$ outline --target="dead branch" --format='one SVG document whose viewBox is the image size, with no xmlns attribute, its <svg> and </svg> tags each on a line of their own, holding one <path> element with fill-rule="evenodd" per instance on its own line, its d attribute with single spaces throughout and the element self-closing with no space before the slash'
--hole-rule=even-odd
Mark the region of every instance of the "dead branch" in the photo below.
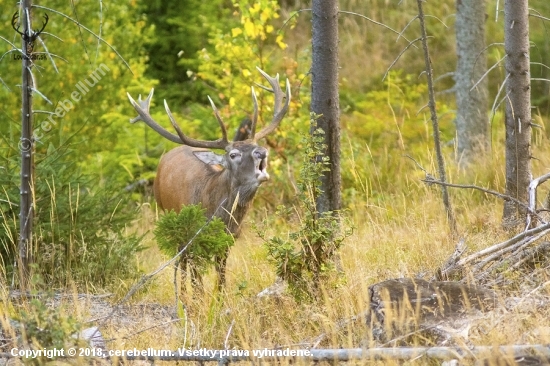
<svg viewBox="0 0 550 366">
<path fill-rule="evenodd" d="M 59 71 L 55 62 L 45 43 L 39 35 L 37 38 L 40 43 L 44 49 L 45 51 L 45 53 L 50 60 L 54 69 L 56 73 L 59 73 Z M 62 58 L 60 57 L 56 55 L 57 57 Z M 69 62 L 65 60 L 67 63 Z"/>
<path fill-rule="evenodd" d="M 530 78 L 531 81 L 541 81 L 550 82 L 550 79 L 542 78 Z"/>
<path fill-rule="evenodd" d="M 543 67 L 550 70 L 550 67 L 549 66 L 539 62 L 530 62 L 531 65 L 535 65 Z"/>
<path fill-rule="evenodd" d="M 496 45 L 500 46 L 504 46 L 504 43 L 500 42 L 494 42 L 488 45 L 480 51 L 478 55 L 476 56 L 472 69 L 477 65 L 477 62 L 479 58 L 487 49 L 493 46 L 497 46 Z"/>
<path fill-rule="evenodd" d="M 99 36 L 91 30 L 78 21 L 65 14 L 61 12 L 51 8 L 33 4 L 32 7 L 50 11 L 59 15 L 71 21 L 76 24 L 80 28 L 85 30 L 93 36 L 99 41 L 103 42 L 105 44 L 121 59 L 123 63 L 132 74 L 133 76 L 133 72 L 129 64 L 111 44 Z"/>
<path fill-rule="evenodd" d="M 228 344 L 229 338 L 232 331 L 233 327 L 235 323 L 235 319 L 233 319 L 228 329 L 224 342 L 224 348 L 226 349 L 230 349 L 229 345 Z"/>
<path fill-rule="evenodd" d="M 434 184 L 441 185 L 454 188 L 458 188 L 473 189 L 481 191 L 485 193 L 493 195 L 498 197 L 506 201 L 511 201 L 525 209 L 531 214 L 536 217 L 544 223 L 546 221 L 535 211 L 530 209 L 529 205 L 524 203 L 513 197 L 499 192 L 483 188 L 478 186 L 472 185 L 465 185 L 448 183 L 435 179 L 432 175 L 427 174 L 425 179 L 420 180 L 428 184 Z"/>
<path fill-rule="evenodd" d="M 389 66 L 384 75 L 382 79 L 383 82 L 393 66 L 397 63 L 400 58 L 410 47 L 414 45 L 414 43 L 422 39 L 422 37 L 419 37 L 410 42 L 409 43 L 398 55 L 394 60 Z"/>
<path fill-rule="evenodd" d="M 535 247 L 528 250 L 523 251 L 519 256 L 518 261 L 510 267 L 510 270 L 515 270 L 519 268 L 524 265 L 528 261 L 532 261 L 536 260 L 537 255 L 548 253 L 550 250 L 550 242 L 546 241 Z"/>
<path fill-rule="evenodd" d="M 495 97 L 492 108 L 491 109 L 491 115 L 489 119 L 492 120 L 496 112 L 496 111 L 502 102 L 504 98 L 497 104 L 498 97 L 499 97 L 506 84 L 507 81 L 510 76 L 510 72 L 509 74 L 508 72 L 498 91 Z M 507 93 L 505 97 L 508 95 Z"/>
<path fill-rule="evenodd" d="M 397 42 L 401 36 L 407 41 L 410 42 L 407 38 L 402 35 L 403 32 L 399 32 L 390 27 L 385 24 L 376 21 L 364 15 L 353 12 L 340 10 L 339 13 L 347 14 L 352 15 L 358 16 L 367 20 L 375 24 L 383 27 L 397 34 L 398 36 L 396 40 Z"/>
<path fill-rule="evenodd" d="M 532 236 L 542 232 L 546 232 L 550 230 L 550 223 L 525 231 L 504 242 L 497 244 L 473 254 L 461 260 L 457 264 L 457 266 L 463 266 L 474 261 L 475 260 L 485 256 L 493 253 L 499 250 L 519 242 L 524 239 Z"/>
<path fill-rule="evenodd" d="M 465 347 L 410 347 L 376 348 L 367 349 L 363 348 L 345 349 L 322 349 L 300 350 L 302 352 L 307 352 L 309 356 L 264 356 L 260 358 L 252 356 L 224 356 L 221 352 L 231 352 L 232 350 L 209 350 L 209 355 L 185 355 L 185 349 L 174 350 L 169 354 L 163 350 L 162 355 L 153 355 L 156 350 L 149 348 L 151 355 L 138 355 L 126 356 L 125 360 L 132 361 L 136 360 L 163 361 L 196 361 L 201 363 L 208 362 L 216 362 L 221 365 L 237 362 L 253 362 L 257 361 L 268 362 L 279 362 L 284 359 L 300 361 L 305 359 L 309 363 L 313 362 L 326 361 L 330 362 L 360 360 L 410 360 L 418 358 L 445 360 L 471 360 L 482 359 L 490 355 L 494 357 L 499 355 L 508 356 L 512 355 L 517 359 L 523 357 L 535 355 L 543 359 L 550 359 L 550 346 L 538 344 L 534 345 L 485 346 Z M 0 353 L 0 359 L 16 358 L 10 353 Z M 253 354 L 250 350 L 235 350 L 234 354 L 239 352 Z M 269 350 L 265 349 L 261 351 L 274 352 L 283 351 L 279 349 Z"/>
<path fill-rule="evenodd" d="M 529 227 L 531 224 L 531 212 L 536 212 L 537 190 L 538 186 L 550 179 L 550 172 L 544 175 L 532 180 L 531 181 L 528 188 L 529 202 L 528 206 L 529 208 L 527 216 L 527 226 Z"/>
<path fill-rule="evenodd" d="M 550 232 L 550 223 L 525 231 L 517 235 L 510 239 L 479 251 L 457 261 L 452 260 L 454 253 L 441 268 L 437 270 L 436 275 L 444 279 L 451 273 L 459 272 L 469 264 L 477 262 L 472 268 L 472 272 L 477 280 L 486 280 L 496 266 L 506 260 L 516 263 L 506 271 L 516 270 L 527 261 L 542 251 L 545 252 L 550 249 L 550 245 L 544 245 L 546 242 L 534 248 L 526 250 L 526 248 Z M 503 273 L 498 277 L 502 279 Z M 513 252 L 513 253 L 505 257 L 507 254 Z"/>
<path fill-rule="evenodd" d="M 449 275 L 451 271 L 456 265 L 456 264 L 460 259 L 462 255 L 466 250 L 467 246 L 464 239 L 461 239 L 457 244 L 453 253 L 442 266 L 441 266 L 436 270 L 435 274 L 432 278 L 432 280 L 443 281 L 449 281 Z"/>
<path fill-rule="evenodd" d="M 425 14 L 424 13 L 424 17 L 427 18 L 433 18 L 439 21 L 444 27 L 448 29 L 449 27 L 438 17 L 433 15 Z"/>
<path fill-rule="evenodd" d="M 452 72 L 448 72 L 439 76 L 438 77 L 434 79 L 434 83 L 436 83 L 441 80 L 447 77 L 454 77 L 455 73 L 453 70 Z"/>
<path fill-rule="evenodd" d="M 503 257 L 506 253 L 517 251 L 531 244 L 539 239 L 543 236 L 547 234 L 548 231 L 544 231 L 535 236 L 525 238 L 514 244 L 503 248 L 495 252 L 486 258 L 482 261 L 476 264 L 473 268 L 475 273 L 481 270 L 492 261 L 496 260 Z"/>
<path fill-rule="evenodd" d="M 550 21 L 550 18 L 545 17 L 541 15 L 539 14 L 541 13 L 537 14 L 529 14 L 529 16 L 541 19 L 545 21 Z M 532 10 L 534 9 L 529 9 Z M 538 11 L 536 12 L 538 13 Z"/>
<path fill-rule="evenodd" d="M 418 14 L 418 18 L 420 22 L 421 38 L 423 49 L 426 69 L 429 101 L 433 133 L 434 145 L 437 159 L 439 179 L 442 182 L 446 182 L 446 177 L 445 164 L 441 147 L 441 143 L 438 118 L 436 107 L 435 95 L 433 83 L 433 74 L 427 41 L 428 38 L 425 24 L 425 18 L 423 8 L 422 0 L 417 0 Z M 441 186 L 441 190 L 443 202 L 447 216 L 451 234 L 455 238 L 458 234 L 458 230 L 453 210 L 451 204 L 447 189 L 445 186 Z"/>
<path fill-rule="evenodd" d="M 516 262 L 515 263 L 499 273 L 498 277 L 497 277 L 489 283 L 492 286 L 494 286 L 505 282 L 506 278 L 510 273 L 519 269 L 524 266 L 528 266 L 528 262 L 532 262 L 533 265 L 536 260 L 538 256 L 539 257 L 547 255 L 550 250 L 550 242 L 546 241 L 531 249 L 525 249 L 520 252 L 517 252 L 522 248 L 518 248 L 514 254 L 513 262 Z M 496 263 L 494 263 L 486 270 L 480 275 L 476 276 L 479 280 L 483 280 L 487 279 L 496 265 Z M 512 262 L 510 259 L 509 262 Z"/>
<path fill-rule="evenodd" d="M 550 347 L 546 345 L 511 345 L 509 346 L 478 346 L 469 348 L 461 347 L 411 347 L 377 348 L 366 349 L 362 348 L 348 349 L 312 349 L 307 352 L 311 355 L 307 357 L 308 362 L 317 361 L 328 361 L 332 362 L 339 361 L 362 360 L 385 360 L 389 359 L 402 360 L 408 360 L 419 357 L 442 359 L 466 359 L 473 360 L 491 355 L 493 357 L 499 355 L 512 355 L 516 358 L 535 354 L 550 359 Z M 221 356 L 221 351 L 215 349 L 214 356 L 193 356 L 179 355 L 177 350 L 170 355 L 148 357 L 144 356 L 127 356 L 126 360 L 193 361 L 203 361 L 218 362 L 218 364 L 235 362 L 256 360 L 256 357 L 248 356 Z M 264 356 L 260 360 L 266 362 L 277 362 L 284 358 L 298 360 L 302 357 L 275 357 Z"/>
<path fill-rule="evenodd" d="M 502 61 L 506 59 L 507 55 L 505 55 L 485 72 L 478 81 L 474 84 L 470 90 L 471 91 L 477 87 L 488 74 L 491 71 L 499 65 Z"/>
<path fill-rule="evenodd" d="M 406 30 L 413 22 L 415 20 L 418 18 L 418 15 L 417 15 L 411 19 L 400 32 L 398 38 L 397 36 L 397 40 L 403 35 Z"/>
</svg>

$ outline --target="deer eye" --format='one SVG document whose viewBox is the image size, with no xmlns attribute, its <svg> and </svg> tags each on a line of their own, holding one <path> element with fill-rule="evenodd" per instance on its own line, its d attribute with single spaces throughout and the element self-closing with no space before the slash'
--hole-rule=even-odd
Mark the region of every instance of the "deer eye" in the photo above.
<svg viewBox="0 0 550 366">
<path fill-rule="evenodd" d="M 230 153 L 229 155 L 231 159 L 236 159 L 234 158 L 238 156 L 238 153 Z"/>
</svg>

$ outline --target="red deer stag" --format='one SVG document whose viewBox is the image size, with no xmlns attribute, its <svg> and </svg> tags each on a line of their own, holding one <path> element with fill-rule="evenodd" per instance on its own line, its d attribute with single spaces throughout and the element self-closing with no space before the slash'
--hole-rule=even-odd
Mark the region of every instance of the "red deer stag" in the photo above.
<svg viewBox="0 0 550 366">
<path fill-rule="evenodd" d="M 270 84 L 271 89 L 263 88 L 274 93 L 275 99 L 273 117 L 271 123 L 258 132 L 255 132 L 258 115 L 258 104 L 256 95 L 252 86 L 253 112 L 249 140 L 229 142 L 225 125 L 213 101 L 209 99 L 222 132 L 222 137 L 214 141 L 201 141 L 186 136 L 181 130 L 164 100 L 164 106 L 177 135 L 170 133 L 153 120 L 149 112 L 150 104 L 153 94 L 153 89 L 143 102 L 139 96 L 137 103 L 128 93 L 128 98 L 139 115 L 130 122 L 143 121 L 161 135 L 170 141 L 184 145 L 171 150 L 161 158 L 154 183 L 154 194 L 158 205 L 164 210 L 179 210 L 185 205 L 201 203 L 209 217 L 214 215 L 222 219 L 231 234 L 238 236 L 243 218 L 248 210 L 259 186 L 270 178 L 267 172 L 268 149 L 257 145 L 257 141 L 272 133 L 278 126 L 288 110 L 291 97 L 288 78 L 286 82 L 286 90 L 284 94 L 279 84 L 279 76 L 271 77 L 259 68 L 258 70 Z M 225 281 L 225 268 L 228 252 L 223 258 L 219 258 L 216 267 L 219 278 L 218 287 L 223 286 Z M 219 155 L 207 149 L 224 149 L 226 154 Z"/>
</svg>

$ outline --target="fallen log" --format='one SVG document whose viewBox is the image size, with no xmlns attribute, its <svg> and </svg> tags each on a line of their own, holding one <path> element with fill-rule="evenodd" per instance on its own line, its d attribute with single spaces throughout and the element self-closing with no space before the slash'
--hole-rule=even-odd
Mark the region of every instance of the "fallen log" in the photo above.
<svg viewBox="0 0 550 366">
<path fill-rule="evenodd" d="M 428 281 L 421 279 L 401 278 L 380 282 L 369 287 L 371 312 L 366 321 L 371 324 L 374 338 L 378 341 L 388 343 L 403 339 L 408 334 L 414 335 L 421 331 L 425 331 L 439 338 L 449 339 L 459 335 L 463 338 L 467 338 L 467 333 L 472 319 L 479 317 L 482 312 L 493 309 L 497 300 L 496 294 L 492 291 L 479 286 L 475 286 L 453 281 Z"/>
<path fill-rule="evenodd" d="M 404 347 L 364 349 L 360 348 L 350 349 L 309 349 L 309 356 L 270 357 L 253 357 L 253 351 L 249 351 L 250 356 L 221 357 L 221 350 L 213 351 L 214 355 L 186 355 L 177 350 L 154 356 L 143 355 L 128 356 L 121 358 L 130 361 L 138 360 L 161 361 L 183 361 L 216 362 L 220 364 L 227 364 L 237 362 L 244 362 L 257 361 L 272 362 L 284 360 L 294 360 L 299 364 L 300 362 L 335 361 L 370 360 L 409 360 L 421 358 L 443 360 L 462 360 L 506 358 L 512 360 L 517 360 L 523 358 L 535 358 L 542 362 L 548 362 L 550 358 L 550 345 L 506 345 L 504 346 L 477 346 L 468 348 L 462 347 Z M 9 353 L 0 353 L 0 359 L 17 358 Z M 155 352 L 151 348 L 151 354 Z"/>
</svg>

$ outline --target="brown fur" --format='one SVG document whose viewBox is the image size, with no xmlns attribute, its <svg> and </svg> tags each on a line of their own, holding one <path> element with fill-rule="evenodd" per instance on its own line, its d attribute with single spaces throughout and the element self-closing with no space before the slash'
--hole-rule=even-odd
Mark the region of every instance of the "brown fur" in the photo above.
<svg viewBox="0 0 550 366">
<path fill-rule="evenodd" d="M 262 182 L 269 178 L 266 172 L 267 162 L 267 150 L 253 143 L 245 142 L 235 142 L 226 147 L 226 153 L 221 161 L 224 166 L 213 163 L 206 163 L 197 157 L 197 153 L 211 154 L 210 150 L 190 147 L 185 145 L 173 149 L 162 157 L 157 172 L 157 176 L 154 183 L 154 192 L 158 205 L 164 210 L 172 210 L 179 211 L 183 205 L 200 204 L 205 208 L 207 217 L 215 216 L 220 217 L 226 225 L 228 231 L 235 236 L 239 234 L 242 221 L 248 210 L 258 188 Z M 225 281 L 225 265 L 228 252 L 224 258 L 220 258 L 217 268 L 219 275 L 219 286 L 223 285 Z M 234 153 L 241 154 L 240 158 L 230 158 Z"/>
<path fill-rule="evenodd" d="M 159 164 L 154 185 L 154 194 L 157 202 L 163 210 L 174 210 L 179 211 L 183 205 L 196 204 L 201 203 L 208 217 L 215 215 L 222 219 L 232 234 L 238 236 L 242 219 L 245 215 L 260 183 L 250 176 L 254 172 L 250 170 L 252 161 L 248 161 L 251 150 L 258 147 L 255 143 L 233 143 L 227 150 L 234 148 L 241 150 L 243 154 L 241 166 L 224 168 L 218 165 L 209 165 L 198 159 L 193 153 L 200 151 L 206 152 L 210 150 L 190 147 L 185 145 L 173 149 L 163 156 Z M 239 199 L 238 204 L 234 205 L 238 193 Z"/>
<path fill-rule="evenodd" d="M 274 103 L 273 118 L 269 124 L 256 133 L 256 125 L 259 110 L 256 95 L 252 87 L 252 95 L 254 109 L 250 123 L 243 124 L 234 142 L 228 142 L 226 127 L 213 101 L 209 98 L 222 132 L 222 137 L 214 141 L 201 141 L 186 136 L 181 130 L 165 102 L 165 108 L 177 135 L 168 132 L 151 117 L 149 111 L 154 89 L 149 94 L 144 101 L 139 97 L 137 102 L 127 93 L 128 98 L 138 115 L 130 120 L 131 124 L 141 120 L 166 139 L 184 145 L 168 152 L 160 161 L 154 185 L 154 193 L 158 204 L 162 209 L 179 211 L 183 205 L 201 204 L 209 217 L 214 215 L 220 217 L 225 224 L 228 231 L 235 236 L 239 235 L 242 221 L 261 183 L 269 179 L 267 171 L 267 150 L 254 143 L 264 138 L 277 128 L 289 108 L 291 97 L 290 83 L 287 78 L 284 94 L 279 84 L 279 75 L 272 77 L 259 68 L 257 68 L 272 88 L 263 88 L 274 93 L 275 98 Z M 224 282 L 225 261 L 228 253 L 220 260 L 218 268 L 220 278 L 220 287 Z M 226 154 L 222 156 L 201 148 L 225 149 Z M 246 132 L 247 140 L 237 141 L 244 136 Z"/>
</svg>

